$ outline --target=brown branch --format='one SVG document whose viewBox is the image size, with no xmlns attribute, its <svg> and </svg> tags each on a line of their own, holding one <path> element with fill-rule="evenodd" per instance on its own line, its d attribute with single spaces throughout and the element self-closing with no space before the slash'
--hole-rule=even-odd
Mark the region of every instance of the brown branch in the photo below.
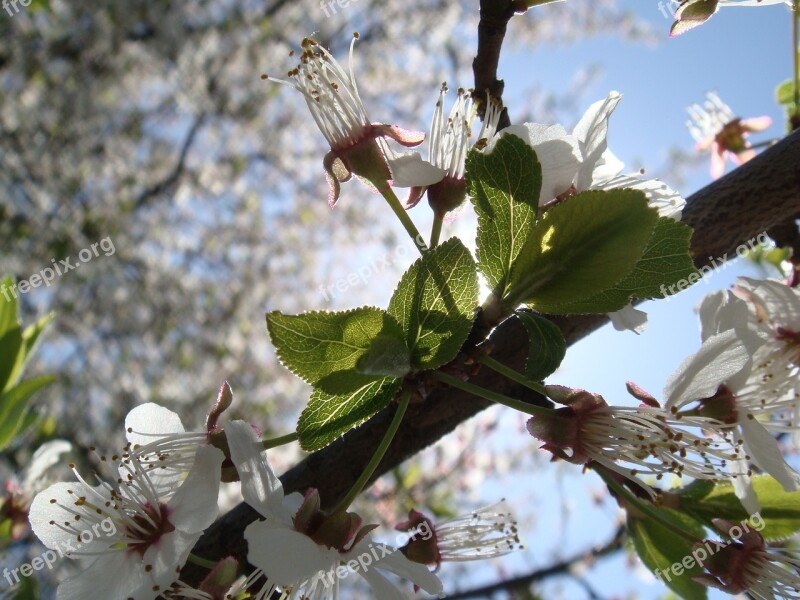
<svg viewBox="0 0 800 600">
<path fill-rule="evenodd" d="M 503 106 L 502 97 L 504 89 L 504 82 L 497 77 L 500 57 L 508 23 L 515 13 L 516 2 L 509 0 L 480 0 L 480 19 L 478 27 L 478 45 L 476 57 L 473 61 L 473 70 L 475 86 L 475 97 L 482 118 L 485 112 L 485 95 L 487 90 L 493 99 Z M 503 108 L 498 129 L 504 129 L 510 125 L 507 109 Z"/>
<path fill-rule="evenodd" d="M 695 229 L 692 245 L 697 268 L 709 264 L 712 259 L 733 259 L 739 245 L 800 212 L 800 173 L 796 166 L 800 160 L 800 132 L 795 132 L 741 167 L 692 195 L 684 212 L 684 221 Z M 327 507 L 335 505 L 361 473 L 392 417 L 395 408 L 390 407 L 328 447 L 312 454 L 281 477 L 286 492 L 303 491 L 310 487 L 318 488 Z M 490 403 L 458 390 L 440 389 L 434 391 L 425 402 L 410 408 L 405 420 L 376 473 L 378 477 L 440 439 L 461 423 L 486 408 Z M 243 560 L 247 555 L 242 531 L 259 516 L 248 505 L 240 504 L 211 527 L 195 547 L 195 553 L 204 558 L 215 559 L 232 554 Z M 490 337 L 494 347 L 493 356 L 511 367 L 520 368 L 527 356 L 527 334 L 514 318 L 499 326 Z M 608 320 L 602 315 L 578 315 L 552 319 L 560 326 L 569 345 L 595 330 Z M 477 385 L 532 402 L 541 402 L 534 393 L 484 369 L 471 380 Z M 204 573 L 189 564 L 183 574 L 184 581 L 197 582 Z"/>
<path fill-rule="evenodd" d="M 513 592 L 519 590 L 529 589 L 532 584 L 550 577 L 567 573 L 575 566 L 584 562 L 589 562 L 613 554 L 622 548 L 625 536 L 625 529 L 620 527 L 612 539 L 604 545 L 575 555 L 544 568 L 536 570 L 528 574 L 503 581 L 447 596 L 448 600 L 461 600 L 471 598 L 491 598 L 494 594 L 502 591 Z"/>
</svg>

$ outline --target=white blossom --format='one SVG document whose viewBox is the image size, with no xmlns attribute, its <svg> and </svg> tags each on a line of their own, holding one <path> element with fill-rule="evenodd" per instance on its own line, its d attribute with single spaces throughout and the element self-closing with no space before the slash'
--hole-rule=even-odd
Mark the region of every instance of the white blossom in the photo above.
<svg viewBox="0 0 800 600">
<path fill-rule="evenodd" d="M 85 568 L 59 585 L 56 600 L 84 600 L 88 598 L 131 598 L 135 600 L 153 600 L 175 580 L 196 541 L 217 516 L 217 501 L 223 452 L 207 446 L 199 449 L 192 468 L 185 480 L 169 489 L 152 481 L 149 470 L 135 459 L 125 455 L 111 462 L 113 484 L 98 478 L 98 485 L 92 486 L 75 471 L 78 482 L 56 484 L 39 493 L 31 504 L 30 517 L 32 529 L 45 546 L 74 559 L 87 559 Z"/>
<path fill-rule="evenodd" d="M 379 600 L 401 600 L 405 595 L 380 572 L 387 571 L 408 579 L 429 593 L 439 594 L 442 590 L 441 582 L 422 565 L 411 562 L 395 549 L 372 541 L 371 537 L 360 532 L 353 538 L 355 531 L 350 531 L 342 538 L 348 545 L 344 547 L 333 547 L 320 543 L 298 528 L 304 518 L 297 512 L 309 508 L 302 495 L 296 493 L 284 496 L 283 487 L 267 461 L 265 452 L 251 426 L 241 421 L 234 421 L 225 428 L 232 458 L 241 478 L 243 498 L 264 518 L 249 525 L 245 531 L 245 537 L 248 543 L 248 561 L 264 573 L 272 590 L 280 590 L 287 599 L 297 600 L 307 598 L 318 600 L 339 598 L 339 578 L 335 575 L 340 563 L 370 556 L 370 565 L 357 573 L 369 583 Z"/>
</svg>

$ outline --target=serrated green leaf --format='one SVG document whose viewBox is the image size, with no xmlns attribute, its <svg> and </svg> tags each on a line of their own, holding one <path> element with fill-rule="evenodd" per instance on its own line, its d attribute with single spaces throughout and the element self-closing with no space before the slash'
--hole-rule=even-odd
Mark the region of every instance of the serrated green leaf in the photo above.
<svg viewBox="0 0 800 600">
<path fill-rule="evenodd" d="M 451 361 L 457 354 L 467 337 L 471 328 L 479 292 L 475 262 L 470 253 L 458 238 L 453 238 L 433 249 L 415 262 L 403 276 L 390 301 L 388 312 L 398 320 L 406 334 L 406 342 L 411 351 L 411 364 L 418 369 L 435 369 Z"/>
<path fill-rule="evenodd" d="M 399 376 L 408 372 L 409 352 L 405 342 L 405 334 L 396 320 L 384 311 L 369 306 L 343 312 L 311 312 L 293 316 L 275 312 L 267 314 L 267 327 L 281 362 L 294 373 L 309 383 L 330 394 L 338 394 L 350 392 L 389 373 L 377 373 L 382 369 L 391 369 L 391 375 Z M 390 357 L 395 361 L 391 366 L 386 363 L 387 357 L 380 364 L 380 355 L 384 354 L 391 339 L 396 341 Z M 368 356 L 366 367 L 372 373 L 366 374 L 362 361 Z M 405 346 L 405 359 L 401 356 Z"/>
<path fill-rule="evenodd" d="M 40 376 L 25 381 L 0 395 L 0 450 L 4 450 L 13 442 L 15 438 L 23 432 L 23 426 L 27 423 L 26 416 L 29 410 L 29 401 L 35 393 L 55 381 L 55 376 Z"/>
<path fill-rule="evenodd" d="M 528 333 L 530 347 L 526 365 L 526 376 L 533 381 L 543 381 L 559 367 L 566 353 L 566 342 L 560 329 L 551 321 L 530 311 L 520 310 L 515 313 L 525 327 Z"/>
<path fill-rule="evenodd" d="M 550 209 L 535 225 L 511 272 L 511 279 L 507 297 L 502 301 L 511 310 L 524 303 L 542 313 L 555 314 L 566 313 L 571 305 L 611 289 L 625 278 L 641 259 L 658 221 L 657 211 L 649 207 L 645 195 L 639 191 L 628 189 L 617 189 L 605 191 L 586 191 L 570 198 Z"/>
<path fill-rule="evenodd" d="M 760 532 L 763 537 L 769 541 L 783 540 L 800 531 L 800 491 L 788 492 L 773 478 L 767 475 L 759 475 L 752 478 L 752 484 L 762 508 L 759 513 L 766 525 Z M 740 523 L 750 516 L 734 493 L 732 483 L 720 483 L 706 489 L 703 495 L 696 494 L 692 495 L 681 493 L 681 509 L 709 523 L 715 518 L 722 518 L 734 523 Z"/>
<path fill-rule="evenodd" d="M 394 378 L 385 378 L 370 382 L 349 393 L 338 395 L 329 394 L 319 389 L 314 390 L 308 405 L 299 418 L 297 429 L 301 446 L 305 451 L 315 451 L 328 445 L 351 429 L 362 423 L 387 406 L 400 388 L 402 380 Z"/>
<path fill-rule="evenodd" d="M 466 161 L 466 175 L 470 196 L 478 217 L 477 250 L 478 267 L 484 275 L 497 298 L 504 296 L 512 264 L 523 246 L 537 215 L 539 198 L 542 182 L 541 167 L 534 150 L 520 138 L 509 134 L 501 137 L 489 155 L 476 150 L 470 151 Z"/>
<path fill-rule="evenodd" d="M 409 350 L 404 340 L 388 335 L 380 334 L 373 340 L 370 348 L 364 355 L 360 357 L 356 365 L 356 370 L 362 374 L 383 377 L 402 377 L 411 371 Z"/>
<path fill-rule="evenodd" d="M 628 531 L 631 536 L 635 550 L 645 565 L 684 600 L 705 600 L 707 596 L 707 588 L 693 581 L 692 576 L 701 574 L 704 570 L 695 562 L 688 570 L 682 561 L 688 556 L 692 560 L 693 543 L 653 519 L 636 517 L 629 513 L 628 522 Z M 705 531 L 701 523 L 693 518 L 669 509 L 655 508 L 665 520 L 675 523 L 675 528 L 685 530 L 697 536 L 697 542 L 705 538 Z M 679 575 L 669 569 L 676 563 L 680 564 Z"/>
<path fill-rule="evenodd" d="M 685 280 L 693 284 L 701 278 L 694 266 L 690 253 L 690 242 L 693 231 L 688 225 L 667 217 L 659 217 L 651 238 L 641 258 L 632 271 L 612 288 L 594 296 L 572 304 L 563 306 L 560 312 L 573 314 L 613 312 L 626 306 L 632 298 L 645 299 L 663 298 L 679 291 L 675 288 L 676 284 Z"/>
</svg>

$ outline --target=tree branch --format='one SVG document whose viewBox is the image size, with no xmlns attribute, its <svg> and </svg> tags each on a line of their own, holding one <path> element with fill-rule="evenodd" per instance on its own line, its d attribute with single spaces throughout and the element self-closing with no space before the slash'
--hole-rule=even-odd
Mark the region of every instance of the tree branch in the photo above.
<svg viewBox="0 0 800 600">
<path fill-rule="evenodd" d="M 473 62 L 473 71 L 475 86 L 474 96 L 479 107 L 479 113 L 483 119 L 485 112 L 485 94 L 487 90 L 493 99 L 503 106 L 502 97 L 504 89 L 504 82 L 497 77 L 500 57 L 508 23 L 515 13 L 514 2 L 510 0 L 480 0 L 480 19 L 478 27 L 478 45 L 477 54 Z M 504 129 L 510 125 L 507 109 L 504 108 L 500 118 L 498 129 Z"/>
</svg>

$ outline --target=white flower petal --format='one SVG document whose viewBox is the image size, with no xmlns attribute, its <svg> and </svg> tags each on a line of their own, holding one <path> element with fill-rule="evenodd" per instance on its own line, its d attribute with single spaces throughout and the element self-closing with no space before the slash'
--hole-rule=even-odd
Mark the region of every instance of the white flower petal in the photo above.
<svg viewBox="0 0 800 600">
<path fill-rule="evenodd" d="M 578 190 L 587 190 L 591 187 L 594 169 L 607 149 L 607 143 L 608 123 L 609 119 L 622 97 L 618 92 L 612 91 L 605 99 L 592 104 L 583 116 L 573 131 L 573 135 L 578 141 L 583 161 L 577 177 L 576 186 Z"/>
<path fill-rule="evenodd" d="M 248 544 L 248 562 L 263 570 L 268 579 L 275 584 L 283 586 L 295 585 L 313 577 L 321 571 L 328 572 L 339 560 L 338 552 L 317 544 L 310 538 L 294 530 L 279 526 L 275 526 L 265 521 L 258 521 L 249 525 L 244 534 Z"/>
<path fill-rule="evenodd" d="M 684 360 L 668 380 L 663 393 L 666 409 L 679 408 L 685 404 L 700 399 L 707 398 L 716 393 L 719 385 L 727 381 L 735 375 L 742 373 L 746 376 L 751 368 L 751 353 L 739 337 L 739 330 L 728 330 L 713 336 L 705 341 L 698 352 Z"/>
<path fill-rule="evenodd" d="M 409 560 L 400 551 L 387 545 L 373 542 L 371 538 L 367 537 L 357 546 L 343 557 L 356 557 L 362 554 L 372 553 L 371 547 L 386 549 L 389 553 L 382 557 L 371 566 L 377 568 L 389 571 L 412 582 L 430 594 L 440 594 L 443 590 L 442 583 L 436 575 L 430 572 L 426 566 Z M 384 551 L 378 550 L 378 554 L 382 555 Z"/>
<path fill-rule="evenodd" d="M 740 419 L 740 423 L 745 441 L 745 448 L 754 464 L 769 474 L 781 484 L 786 491 L 797 491 L 800 487 L 800 476 L 789 467 L 780 451 L 776 440 L 759 421 L 753 418 L 749 418 L 745 415 Z"/>
<path fill-rule="evenodd" d="M 771 331 L 771 324 L 776 324 L 800 333 L 800 295 L 797 290 L 777 281 L 765 280 L 756 280 L 740 276 L 737 280 L 736 288 L 743 291 L 768 321 L 763 324 Z"/>
<path fill-rule="evenodd" d="M 612 324 L 617 331 L 624 331 L 629 330 L 638 334 L 645 330 L 647 323 L 647 313 L 643 311 L 634 308 L 631 303 L 627 306 L 613 313 L 608 313 L 608 316 L 611 320 Z"/>
<path fill-rule="evenodd" d="M 31 459 L 30 465 L 26 469 L 22 485 L 23 489 L 29 490 L 38 483 L 43 478 L 46 471 L 58 463 L 62 454 L 72 451 L 72 446 L 68 441 L 57 439 L 42 444 L 36 451 Z"/>
<path fill-rule="evenodd" d="M 127 414 L 125 421 L 126 437 L 132 445 L 145 445 L 153 442 L 165 436 L 177 433 L 184 433 L 185 430 L 179 416 L 175 412 L 154 403 L 146 403 L 136 407 Z"/>
<path fill-rule="evenodd" d="M 749 464 L 743 455 L 740 459 L 734 460 L 729 463 L 731 474 L 736 476 L 731 478 L 735 494 L 747 512 L 751 515 L 757 513 L 761 510 L 761 506 L 752 484 L 752 479 L 749 474 Z M 740 438 L 740 434 L 737 430 L 734 434 L 734 439 L 737 443 Z"/>
<path fill-rule="evenodd" d="M 580 165 L 580 153 L 577 140 L 560 125 L 549 126 L 536 123 L 526 123 L 522 125 L 511 126 L 501 133 L 515 135 L 528 143 L 534 150 L 541 165 L 542 177 L 542 184 L 539 201 L 540 205 L 547 203 L 569 190 L 578 172 Z"/>
<path fill-rule="evenodd" d="M 273 516 L 281 513 L 284 496 L 283 488 L 279 479 L 272 469 L 267 459 L 267 455 L 255 430 L 247 423 L 243 421 L 233 421 L 225 427 L 226 435 L 231 454 L 231 458 L 240 476 L 243 500 L 264 516 Z"/>
<path fill-rule="evenodd" d="M 701 324 L 701 337 L 703 341 L 716 334 L 742 326 L 748 323 L 749 313 L 747 304 L 727 290 L 721 290 L 705 296 L 696 308 Z"/>
<path fill-rule="evenodd" d="M 368 567 L 366 570 L 359 570 L 358 574 L 366 580 L 372 589 L 374 598 L 378 598 L 381 600 L 407 600 L 408 595 L 400 591 L 396 585 L 392 583 L 384 576 L 376 570 Z"/>
<path fill-rule="evenodd" d="M 592 186 L 595 187 L 601 182 L 611 180 L 618 176 L 624 168 L 624 164 L 610 149 L 606 149 L 594 167 L 592 174 Z"/>
<path fill-rule="evenodd" d="M 168 503 L 170 522 L 178 529 L 188 533 L 201 532 L 214 521 L 218 513 L 218 499 L 221 473 L 221 465 L 225 458 L 223 452 L 211 446 L 202 446 L 197 451 L 194 463 L 186 479 Z"/>
<path fill-rule="evenodd" d="M 680 194 L 658 179 L 644 179 L 638 174 L 630 174 L 618 175 L 608 179 L 599 178 L 596 170 L 592 184 L 592 189 L 614 189 L 625 188 L 638 190 L 643 192 L 647 198 L 649 206 L 657 209 L 660 216 L 680 220 L 685 201 Z"/>
<path fill-rule="evenodd" d="M 421 158 L 420 153 L 414 152 L 397 156 L 397 157 L 388 161 L 392 177 L 392 182 L 395 187 L 405 187 L 426 186 L 434 184 L 442 180 L 447 172 L 445 169 L 440 168 Z"/>
<path fill-rule="evenodd" d="M 137 600 L 153 600 L 158 596 L 158 592 L 153 592 L 151 585 L 149 590 L 143 590 L 149 582 L 142 565 L 138 568 L 134 568 L 128 554 L 123 551 L 105 553 L 99 557 L 84 570 L 66 580 L 59 585 L 56 595 L 56 600 L 84 600 L 88 598 L 105 599 L 122 599 L 133 598 Z"/>
<path fill-rule="evenodd" d="M 66 523 L 76 523 L 73 510 L 80 513 L 94 511 L 93 506 L 102 506 L 111 499 L 106 490 L 100 487 L 93 488 L 78 482 L 60 482 L 52 485 L 34 497 L 29 513 L 29 519 L 33 532 L 46 547 L 56 550 L 74 546 L 76 542 L 76 529 L 74 525 L 66 532 L 60 525 Z M 81 549 L 85 551 L 102 551 L 111 545 L 110 537 L 98 538 L 92 535 L 92 541 Z M 89 502 L 78 508 L 76 503 L 82 496 Z M 89 519 L 85 520 L 89 523 L 93 522 Z M 90 529 L 92 525 L 86 525 Z"/>
<path fill-rule="evenodd" d="M 202 534 L 202 530 L 195 533 L 185 533 L 177 530 L 163 535 L 158 541 L 147 549 L 141 560 L 136 560 L 132 568 L 140 568 L 144 570 L 146 566 L 151 567 L 147 572 L 148 583 L 141 593 L 158 585 L 162 590 L 173 583 L 186 562 L 193 547 Z"/>
</svg>

